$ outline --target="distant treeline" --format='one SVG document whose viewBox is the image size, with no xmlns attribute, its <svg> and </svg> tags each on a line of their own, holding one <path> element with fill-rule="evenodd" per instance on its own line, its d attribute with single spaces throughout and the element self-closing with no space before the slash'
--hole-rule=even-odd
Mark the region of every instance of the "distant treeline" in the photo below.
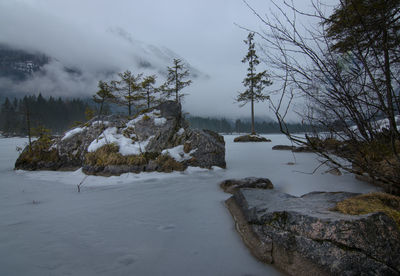
<svg viewBox="0 0 400 276">
<path fill-rule="evenodd" d="M 31 129 L 42 127 L 48 129 L 54 134 L 60 133 L 71 127 L 77 121 L 85 121 L 85 112 L 89 107 L 88 103 L 80 99 L 64 99 L 60 98 L 56 99 L 52 97 L 46 99 L 40 94 L 37 96 L 26 96 L 21 99 L 14 98 L 14 99 L 5 98 L 0 108 L 0 131 L 7 135 L 27 135 L 28 126 L 29 124 Z"/>
<path fill-rule="evenodd" d="M 191 127 L 199 129 L 208 129 L 216 132 L 223 133 L 251 133 L 251 121 L 243 121 L 239 119 L 232 121 L 225 118 L 208 118 L 193 116 L 191 116 L 186 119 L 190 122 Z M 280 128 L 278 122 L 267 121 L 255 121 L 255 131 L 258 133 L 281 133 Z M 296 133 L 301 132 L 305 132 L 309 130 L 309 126 L 298 123 L 288 123 L 287 126 L 290 132 Z"/>
<path fill-rule="evenodd" d="M 88 115 L 94 115 L 96 108 L 90 105 L 89 100 L 79 99 L 45 98 L 40 94 L 37 96 L 26 96 L 23 98 L 5 98 L 0 106 L 0 131 L 5 135 L 27 135 L 28 125 L 30 125 L 31 130 L 39 127 L 43 127 L 50 130 L 51 134 L 59 134 L 70 128 L 77 122 L 85 122 Z M 195 116 L 190 116 L 186 118 L 193 128 L 202 129 L 207 129 L 221 133 L 249 133 L 251 130 L 251 122 L 239 119 L 235 121 L 224 118 L 207 118 Z M 279 124 L 271 121 L 255 121 L 255 129 L 257 133 L 280 133 Z M 287 124 L 291 132 L 304 132 L 308 130 L 307 126 L 297 123 Z M 110 112 L 109 107 L 106 107 L 106 113 Z"/>
</svg>

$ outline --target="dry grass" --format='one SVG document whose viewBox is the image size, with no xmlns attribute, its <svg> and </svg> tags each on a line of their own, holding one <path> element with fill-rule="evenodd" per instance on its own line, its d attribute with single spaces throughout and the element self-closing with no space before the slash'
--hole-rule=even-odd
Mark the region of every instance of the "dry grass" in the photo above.
<svg viewBox="0 0 400 276">
<path fill-rule="evenodd" d="M 139 155 L 134 155 L 124 156 L 119 153 L 119 149 L 118 145 L 111 143 L 112 144 L 107 144 L 103 146 L 94 152 L 90 152 L 86 154 L 86 162 L 88 165 L 97 166 L 120 165 L 130 165 L 134 166 L 147 164 L 147 156 L 143 154 Z"/>
<path fill-rule="evenodd" d="M 164 154 L 157 157 L 156 162 L 159 167 L 159 170 L 163 172 L 182 171 L 186 168 L 184 166 L 182 163 L 178 162 L 174 159 L 168 155 L 167 155 Z"/>
<path fill-rule="evenodd" d="M 383 212 L 394 220 L 400 229 L 400 197 L 384 193 L 376 193 L 371 193 L 359 195 L 351 198 L 348 198 L 340 202 L 338 202 L 334 210 L 345 214 L 356 215 L 366 214 L 376 212 Z"/>
</svg>

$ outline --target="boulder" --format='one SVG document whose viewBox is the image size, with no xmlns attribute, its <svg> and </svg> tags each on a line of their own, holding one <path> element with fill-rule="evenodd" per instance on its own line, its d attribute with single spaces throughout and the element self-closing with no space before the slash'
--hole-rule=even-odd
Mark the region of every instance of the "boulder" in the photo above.
<svg viewBox="0 0 400 276">
<path fill-rule="evenodd" d="M 272 150 L 290 150 L 290 151 L 295 149 L 296 148 L 295 146 L 283 145 L 276 145 L 272 147 Z"/>
<path fill-rule="evenodd" d="M 259 135 L 248 134 L 250 135 L 245 135 L 234 138 L 234 142 L 271 142 L 271 140 L 266 138 Z"/>
<path fill-rule="evenodd" d="M 118 175 L 128 172 L 138 173 L 144 171 L 162 171 L 169 172 L 175 170 L 183 170 L 189 166 L 195 166 L 206 168 L 217 166 L 225 168 L 225 145 L 224 138 L 218 134 L 211 131 L 191 129 L 186 121 L 182 118 L 181 105 L 171 101 L 167 101 L 154 108 L 130 118 L 112 115 L 113 116 L 96 117 L 85 124 L 70 130 L 59 137 L 47 138 L 41 138 L 34 142 L 31 149 L 25 148 L 15 163 L 15 169 L 36 170 L 58 170 L 75 169 L 81 167 L 86 174 L 106 175 Z"/>
<path fill-rule="evenodd" d="M 220 186 L 224 191 L 225 192 L 233 194 L 235 192 L 239 189 L 244 188 L 248 188 L 269 189 L 273 189 L 273 185 L 271 181 L 267 178 L 246 177 L 248 178 L 238 179 L 231 179 L 225 180 L 220 183 Z"/>
<path fill-rule="evenodd" d="M 244 241 L 254 255 L 263 262 L 272 263 L 291 275 L 400 275 L 400 234 L 399 229 L 394 220 L 384 213 L 380 212 L 363 215 L 346 215 L 333 211 L 337 203 L 358 194 L 342 192 L 314 192 L 298 197 L 272 190 L 243 188 L 239 190 L 225 203 L 236 221 L 236 226 Z"/>
</svg>

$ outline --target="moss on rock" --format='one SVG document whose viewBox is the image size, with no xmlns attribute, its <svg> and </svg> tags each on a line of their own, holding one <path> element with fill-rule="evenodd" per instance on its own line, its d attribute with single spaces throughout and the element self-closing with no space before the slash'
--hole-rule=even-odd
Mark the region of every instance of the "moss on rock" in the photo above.
<svg viewBox="0 0 400 276">
<path fill-rule="evenodd" d="M 334 210 L 345 214 L 354 215 L 358 215 L 371 213 L 378 212 L 383 212 L 394 220 L 399 228 L 400 230 L 400 197 L 384 193 L 372 193 L 364 194 L 349 198 L 337 203 Z"/>
</svg>

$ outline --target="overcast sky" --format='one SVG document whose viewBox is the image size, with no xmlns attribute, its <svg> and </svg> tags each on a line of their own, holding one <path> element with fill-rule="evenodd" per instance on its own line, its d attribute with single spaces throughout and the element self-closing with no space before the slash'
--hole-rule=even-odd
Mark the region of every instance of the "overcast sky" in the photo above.
<svg viewBox="0 0 400 276">
<path fill-rule="evenodd" d="M 241 0 L 108 0 L 0 0 L 0 42 L 5 42 L 18 47 L 45 52 L 61 61 L 64 65 L 78 66 L 91 72 L 114 70 L 136 69 L 131 58 L 132 52 L 139 56 L 143 53 L 139 46 L 134 46 L 112 35 L 112 30 L 121 30 L 131 35 L 134 40 L 141 45 L 138 41 L 172 50 L 210 78 L 201 77 L 193 81 L 193 85 L 184 90 L 189 94 L 184 101 L 184 109 L 195 115 L 225 116 L 234 117 L 250 115 L 248 105 L 242 108 L 234 103 L 234 98 L 243 88 L 241 83 L 246 73 L 246 65 L 240 62 L 247 50 L 243 41 L 248 33 L 238 27 L 234 23 L 253 29 L 258 30 L 263 26 Z M 95 93 L 98 74 L 93 73 L 76 80 L 57 74 L 63 71 L 54 64 L 46 68 L 53 73 L 53 81 L 44 85 L 44 81 L 27 83 L 25 85 L 37 86 L 31 90 L 41 90 L 44 94 L 57 93 L 72 96 Z M 263 14 L 269 12 L 269 0 L 247 0 L 250 4 Z M 256 106 L 256 115 L 267 116 L 269 112 L 267 103 Z M 307 9 L 310 5 L 310 0 L 296 0 L 295 5 Z M 261 63 L 257 69 L 266 70 L 265 66 Z"/>
</svg>

